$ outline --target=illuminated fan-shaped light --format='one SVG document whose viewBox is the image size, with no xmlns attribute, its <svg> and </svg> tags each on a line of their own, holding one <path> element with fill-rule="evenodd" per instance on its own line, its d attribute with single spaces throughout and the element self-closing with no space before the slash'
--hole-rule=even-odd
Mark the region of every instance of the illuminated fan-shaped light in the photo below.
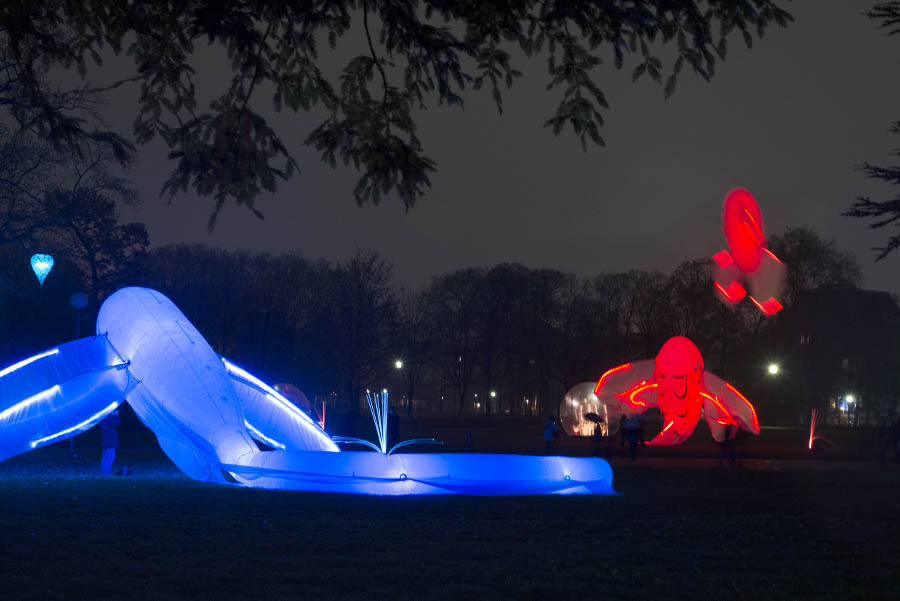
<svg viewBox="0 0 900 601">
<path fill-rule="evenodd" d="M 47 254 L 34 254 L 30 260 L 31 266 L 41 286 L 44 280 L 51 270 L 54 264 L 54 260 L 52 256 Z"/>
</svg>

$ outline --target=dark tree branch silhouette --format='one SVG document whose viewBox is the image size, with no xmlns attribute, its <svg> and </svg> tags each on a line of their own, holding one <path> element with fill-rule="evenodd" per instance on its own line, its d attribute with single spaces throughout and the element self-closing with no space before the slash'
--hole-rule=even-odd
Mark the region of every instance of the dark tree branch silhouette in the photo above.
<svg viewBox="0 0 900 601">
<path fill-rule="evenodd" d="M 888 226 L 900 229 L 900 194 L 896 194 L 891 198 L 884 200 L 874 200 L 867 196 L 860 196 L 843 215 L 858 218 L 874 220 L 867 227 L 871 229 L 878 229 Z M 878 4 L 863 14 L 880 22 L 878 28 L 887 30 L 887 35 L 894 35 L 900 32 L 900 2 L 892 1 Z M 900 184 L 900 165 L 884 167 L 865 162 L 856 167 L 866 178 L 880 180 L 892 185 Z M 889 236 L 884 246 L 872 247 L 876 253 L 876 261 L 881 261 L 900 246 L 900 232 Z M 890 131 L 895 134 L 900 134 L 900 121 L 892 123 Z M 895 149 L 889 154 L 893 157 L 900 157 L 900 149 Z"/>
<path fill-rule="evenodd" d="M 600 134 L 609 101 L 598 83 L 598 65 L 609 59 L 616 69 L 631 68 L 634 81 L 645 75 L 663 86 L 668 99 L 684 66 L 706 80 L 713 76 L 717 62 L 726 59 L 728 40 L 737 34 L 748 47 L 771 25 L 787 26 L 793 18 L 773 0 L 632 0 L 628 2 L 420 0 L 340 0 L 327 2 L 304 0 L 197 0 L 190 2 L 47 1 L 13 2 L 0 5 L 0 106 L 21 125 L 58 145 L 80 152 L 89 140 L 107 145 L 119 162 L 128 162 L 136 150 L 130 141 L 103 124 L 100 102 L 110 90 L 138 83 L 139 101 L 133 130 L 134 142 L 142 145 L 161 137 L 176 165 L 162 188 L 169 197 L 188 192 L 214 199 L 209 228 L 214 227 L 218 213 L 230 200 L 262 217 L 255 204 L 261 191 L 271 192 L 298 169 L 286 132 L 275 130 L 259 112 L 269 98 L 276 112 L 326 114 L 304 139 L 333 168 L 339 159 L 361 172 L 353 193 L 358 204 L 380 202 L 386 195 L 396 195 L 408 210 L 428 191 L 437 164 L 423 152 L 414 112 L 435 105 L 464 106 L 464 94 L 488 88 L 499 112 L 503 110 L 502 91 L 524 75 L 515 65 L 529 57 L 547 57 L 547 91 L 560 91 L 558 107 L 543 123 L 557 134 L 570 127 L 583 147 L 605 144 Z M 196 90 L 195 47 L 224 48 L 231 62 L 223 90 Z M 130 71 L 116 81 L 91 86 L 86 81 L 111 53 L 131 61 Z M 83 85 L 68 90 L 53 81 L 60 72 L 75 72 Z M 325 72 L 324 51 L 344 64 L 337 74 Z M 667 45 L 675 50 L 673 66 L 665 67 L 658 54 Z M 353 42 L 365 37 L 367 49 L 353 55 Z"/>
</svg>

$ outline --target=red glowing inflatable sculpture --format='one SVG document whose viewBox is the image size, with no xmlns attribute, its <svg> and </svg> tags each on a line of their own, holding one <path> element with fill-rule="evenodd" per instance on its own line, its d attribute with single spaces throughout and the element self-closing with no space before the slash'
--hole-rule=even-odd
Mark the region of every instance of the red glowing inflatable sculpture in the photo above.
<svg viewBox="0 0 900 601">
<path fill-rule="evenodd" d="M 714 255 L 712 265 L 715 288 L 725 301 L 736 303 L 746 296 L 765 314 L 773 315 L 782 309 L 782 305 L 777 299 L 783 286 L 785 270 L 784 264 L 766 247 L 761 211 L 753 197 L 745 188 L 735 188 L 726 197 L 723 209 L 723 230 L 729 250 L 722 250 Z M 751 290 L 748 296 L 747 287 Z"/>
<path fill-rule="evenodd" d="M 761 432 L 754 407 L 737 389 L 714 374 L 705 371 L 702 356 L 692 341 L 685 337 L 678 336 L 668 339 L 655 358 L 624 364 L 609 370 L 602 375 L 593 392 L 606 403 L 616 398 L 627 413 L 641 413 L 652 406 L 658 406 L 664 417 L 664 429 L 648 444 L 669 445 L 681 443 L 692 434 L 702 414 L 709 426 L 714 439 L 719 442 L 734 436 L 739 427 L 755 434 Z"/>
</svg>

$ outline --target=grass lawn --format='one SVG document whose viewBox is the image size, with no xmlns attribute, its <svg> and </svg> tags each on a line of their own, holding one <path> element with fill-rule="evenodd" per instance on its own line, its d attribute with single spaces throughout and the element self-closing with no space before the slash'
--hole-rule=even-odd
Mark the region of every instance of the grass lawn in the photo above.
<svg viewBox="0 0 900 601">
<path fill-rule="evenodd" d="M 713 450 L 686 456 L 657 449 L 633 462 L 618 456 L 611 458 L 617 496 L 481 498 L 464 496 L 389 498 L 245 489 L 189 481 L 152 446 L 120 449 L 116 465 L 129 464 L 134 475 L 101 479 L 97 474 L 98 451 L 89 432 L 82 440 L 86 451 L 84 460 L 68 459 L 65 446 L 51 446 L 0 463 L 0 599 L 342 599 L 653 599 L 899 599 L 900 592 L 900 466 L 850 457 L 780 459 L 750 450 L 742 468 L 718 467 Z M 578 453 L 580 441 L 563 440 L 560 451 Z M 502 438 L 478 430 L 474 441 Z M 520 446 L 541 445 L 527 437 Z"/>
</svg>

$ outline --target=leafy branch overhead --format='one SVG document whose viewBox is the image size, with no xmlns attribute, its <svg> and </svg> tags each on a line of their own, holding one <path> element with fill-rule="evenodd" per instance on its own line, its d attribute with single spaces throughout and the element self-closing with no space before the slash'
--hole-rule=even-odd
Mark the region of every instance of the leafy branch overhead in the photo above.
<svg viewBox="0 0 900 601">
<path fill-rule="evenodd" d="M 310 127 L 304 139 L 329 165 L 351 164 L 361 172 L 354 192 L 357 203 L 378 202 L 386 195 L 397 194 L 408 210 L 426 193 L 437 164 L 426 155 L 417 134 L 415 112 L 436 105 L 463 106 L 466 92 L 488 91 L 502 113 L 504 92 L 522 75 L 515 62 L 543 55 L 547 60 L 547 90 L 559 96 L 558 109 L 543 122 L 557 134 L 570 127 L 583 147 L 604 144 L 600 131 L 608 101 L 597 80 L 603 60 L 664 85 L 664 96 L 670 97 L 684 65 L 705 79 L 712 77 L 717 60 L 725 59 L 728 39 L 738 34 L 749 47 L 771 23 L 786 27 L 792 17 L 771 0 L 648 0 L 576 2 L 544 1 L 398 0 L 293 0 L 145 2 L 47 0 L 5 3 L 0 8 L 0 61 L 4 77 L 0 84 L 0 103 L 21 126 L 38 132 L 56 144 L 78 150 L 89 138 L 107 143 L 123 163 L 136 151 L 128 140 L 104 125 L 100 103 L 105 93 L 124 85 L 138 84 L 140 94 L 133 134 L 138 145 L 162 138 L 176 164 L 162 190 L 170 196 L 189 191 L 215 199 L 211 228 L 217 213 L 230 200 L 254 210 L 259 191 L 273 191 L 298 168 L 288 143 L 296 132 L 275 130 L 260 113 L 271 102 L 275 112 L 305 113 L 321 122 Z M 211 102 L 200 99 L 196 85 L 195 47 L 223 47 L 230 61 L 230 79 Z M 111 52 L 131 59 L 132 73 L 101 87 L 90 87 L 87 79 Z M 51 75 L 62 69 L 78 72 L 82 86 L 67 91 L 54 84 Z M 666 45 L 674 49 L 673 65 L 667 67 L 658 55 Z"/>
</svg>

